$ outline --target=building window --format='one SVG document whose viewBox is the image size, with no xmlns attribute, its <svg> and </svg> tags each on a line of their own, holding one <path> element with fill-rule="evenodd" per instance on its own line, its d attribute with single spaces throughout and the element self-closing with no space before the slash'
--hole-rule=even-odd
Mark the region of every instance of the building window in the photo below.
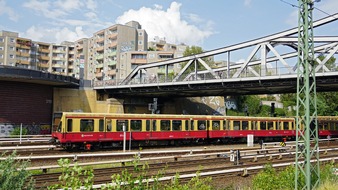
<svg viewBox="0 0 338 190">
<path fill-rule="evenodd" d="M 0 54 L 0 58 L 3 58 L 3 54 Z"/>
<path fill-rule="evenodd" d="M 4 50 L 4 47 L 0 46 L 0 50 Z"/>
<path fill-rule="evenodd" d="M 142 45 L 143 43 L 144 42 L 140 40 L 138 43 L 140 44 L 138 45 Z"/>
<path fill-rule="evenodd" d="M 0 38 L 0 42 L 4 42 L 4 39 L 2 38 Z"/>
<path fill-rule="evenodd" d="M 143 32 L 139 32 L 139 36 L 142 36 L 143 34 Z"/>
<path fill-rule="evenodd" d="M 11 46 L 10 47 L 10 51 L 15 51 L 15 48 Z"/>
<path fill-rule="evenodd" d="M 15 39 L 14 38 L 10 38 L 10 42 L 13 43 L 15 42 Z"/>
<path fill-rule="evenodd" d="M 14 55 L 10 54 L 9 57 L 12 59 L 14 59 Z"/>
</svg>

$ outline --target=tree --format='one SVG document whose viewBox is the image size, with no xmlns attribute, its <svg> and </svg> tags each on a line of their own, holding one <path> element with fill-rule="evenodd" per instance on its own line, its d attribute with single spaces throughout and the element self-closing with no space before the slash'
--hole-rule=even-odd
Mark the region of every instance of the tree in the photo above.
<svg viewBox="0 0 338 190">
<path fill-rule="evenodd" d="M 261 100 L 259 97 L 260 96 L 254 95 L 247 95 L 249 96 L 244 96 L 244 105 L 243 109 L 244 113 L 246 110 L 248 114 L 251 115 L 255 115 L 259 113 L 260 112 Z"/>
<path fill-rule="evenodd" d="M 11 154 L 4 160 L 0 161 L 0 188 L 1 190 L 22 189 L 28 189 L 26 190 L 34 189 L 34 182 L 32 178 L 29 177 L 31 177 L 31 173 L 29 171 L 25 170 L 29 163 L 28 161 L 20 161 L 15 159 L 16 155 L 16 151 Z M 5 157 L 5 153 L 4 152 L 1 156 L 1 157 Z M 26 182 L 29 178 L 30 180 L 28 183 Z"/>
<path fill-rule="evenodd" d="M 201 53 L 203 53 L 203 49 L 201 47 L 195 46 L 188 47 L 190 46 L 188 46 L 183 53 L 183 56 L 188 56 L 195 55 Z M 203 61 L 207 63 L 210 67 L 212 67 L 214 66 L 214 62 L 211 58 L 207 57 L 208 58 L 202 58 Z M 186 71 L 190 73 L 195 71 L 195 70 L 194 66 L 190 66 Z M 197 64 L 197 70 L 205 70 L 204 66 L 201 64 Z M 189 62 L 185 62 L 183 63 L 182 64 L 182 69 L 187 63 Z"/>
</svg>

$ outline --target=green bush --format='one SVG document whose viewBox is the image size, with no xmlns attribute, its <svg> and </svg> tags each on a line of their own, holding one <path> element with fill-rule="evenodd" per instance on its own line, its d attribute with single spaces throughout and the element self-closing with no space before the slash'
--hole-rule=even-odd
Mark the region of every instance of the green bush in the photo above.
<svg viewBox="0 0 338 190">
<path fill-rule="evenodd" d="M 76 163 L 75 163 L 74 167 L 70 167 L 70 160 L 68 159 L 59 159 L 57 164 L 61 167 L 62 173 L 60 177 L 59 175 L 59 183 L 48 187 L 48 189 L 61 189 L 65 188 L 78 189 L 83 186 L 87 189 L 91 189 L 93 185 L 94 174 L 92 169 L 86 170 L 85 170 Z"/>
<path fill-rule="evenodd" d="M 170 190 L 212 190 L 212 184 L 211 186 L 212 178 L 207 178 L 201 179 L 198 173 L 196 177 L 192 178 L 188 183 L 184 184 L 180 183 L 178 173 L 173 179 L 172 183 L 166 184 L 162 184 L 159 180 L 164 174 L 166 168 L 160 171 L 154 176 L 147 177 L 149 168 L 148 164 L 139 165 L 139 158 L 135 157 L 134 161 L 132 163 L 133 167 L 133 173 L 129 173 L 126 169 L 120 174 L 116 174 L 112 175 L 112 183 L 101 186 L 101 189 L 108 190 L 114 189 L 115 190 L 144 190 L 151 189 L 155 190 L 159 189 Z M 68 159 L 60 159 L 58 162 L 62 169 L 62 173 L 59 179 L 60 183 L 49 187 L 48 189 L 62 189 L 67 188 L 76 189 L 80 189 L 80 187 L 85 187 L 85 189 L 92 189 L 94 178 L 93 170 L 84 170 L 80 167 L 75 164 L 75 167 L 70 167 L 70 163 Z M 150 178 L 154 181 L 151 183 Z"/>
<path fill-rule="evenodd" d="M 22 189 L 33 190 L 34 188 L 34 182 L 29 171 L 26 170 L 27 165 L 28 167 L 29 161 L 19 161 L 15 159 L 16 155 L 16 152 L 13 152 L 12 154 L 8 156 L 5 160 L 1 160 L 0 163 L 0 190 L 13 190 Z M 4 152 L 1 156 L 2 157 L 6 157 L 5 153 Z M 29 178 L 30 180 L 28 183 L 26 182 Z"/>
<path fill-rule="evenodd" d="M 20 127 L 15 127 L 13 131 L 12 131 L 10 135 L 13 137 L 19 136 L 20 134 Z M 27 133 L 28 133 L 26 128 L 22 128 L 22 135 L 27 135 Z"/>
<path fill-rule="evenodd" d="M 273 189 L 293 190 L 295 187 L 295 166 L 290 166 L 277 174 L 276 170 L 269 164 L 265 166 L 264 170 L 258 173 L 253 179 L 252 183 L 254 189 L 266 190 Z M 320 171 L 321 181 L 321 185 L 317 189 L 323 189 L 323 184 L 330 187 L 335 184 L 336 188 L 338 184 L 338 177 L 332 173 L 333 166 L 332 164 L 328 164 L 321 167 Z M 298 181 L 300 187 L 305 184 L 305 179 L 303 175 L 300 175 Z M 314 176 L 312 176 L 312 179 L 315 179 Z M 330 188 L 326 189 L 330 190 Z"/>
</svg>

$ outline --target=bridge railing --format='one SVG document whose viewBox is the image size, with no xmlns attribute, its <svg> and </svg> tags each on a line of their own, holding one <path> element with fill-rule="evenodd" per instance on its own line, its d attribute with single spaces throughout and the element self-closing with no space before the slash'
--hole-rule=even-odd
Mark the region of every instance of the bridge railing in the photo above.
<svg viewBox="0 0 338 190">
<path fill-rule="evenodd" d="M 219 79 L 228 79 L 232 78 L 232 75 L 237 71 L 235 70 L 230 71 L 229 77 L 226 70 L 224 71 L 217 71 L 216 74 L 219 78 L 215 78 L 215 76 L 208 72 L 198 72 L 196 77 L 195 73 L 182 74 L 178 79 L 175 79 L 176 76 L 172 75 L 167 76 L 163 75 L 156 76 L 150 75 L 152 76 L 142 76 L 142 78 L 136 77 L 129 81 L 128 85 L 141 85 L 152 84 L 171 83 L 188 81 L 203 81 Z M 264 72 L 266 76 L 262 76 L 263 71 L 253 68 L 255 67 L 248 68 L 237 77 L 239 79 L 255 77 L 261 77 L 278 76 L 295 74 L 297 73 L 295 67 L 293 68 L 282 66 L 284 67 L 279 67 L 269 68 Z M 94 81 L 93 87 L 101 87 L 105 86 L 109 87 L 121 85 L 123 79 L 119 80 L 115 80 Z M 332 68 L 327 71 L 321 68 L 317 73 L 322 73 L 337 72 L 338 68 Z"/>
</svg>

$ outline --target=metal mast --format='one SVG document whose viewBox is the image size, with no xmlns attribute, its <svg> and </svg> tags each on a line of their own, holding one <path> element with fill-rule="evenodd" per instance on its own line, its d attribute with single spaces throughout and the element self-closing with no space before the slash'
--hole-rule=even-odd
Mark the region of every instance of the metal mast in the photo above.
<svg viewBox="0 0 338 190">
<path fill-rule="evenodd" d="M 296 139 L 297 143 L 296 150 L 296 158 L 295 160 L 296 164 L 295 189 L 305 189 L 309 190 L 318 186 L 320 181 L 319 155 L 318 151 L 318 134 L 316 94 L 316 88 L 314 58 L 313 27 L 312 12 L 314 3 L 313 0 L 299 0 L 298 34 L 298 47 L 297 80 L 297 107 L 296 130 Z M 312 159 L 316 162 L 311 163 Z M 312 144 L 310 144 L 310 140 L 312 140 Z"/>
</svg>

